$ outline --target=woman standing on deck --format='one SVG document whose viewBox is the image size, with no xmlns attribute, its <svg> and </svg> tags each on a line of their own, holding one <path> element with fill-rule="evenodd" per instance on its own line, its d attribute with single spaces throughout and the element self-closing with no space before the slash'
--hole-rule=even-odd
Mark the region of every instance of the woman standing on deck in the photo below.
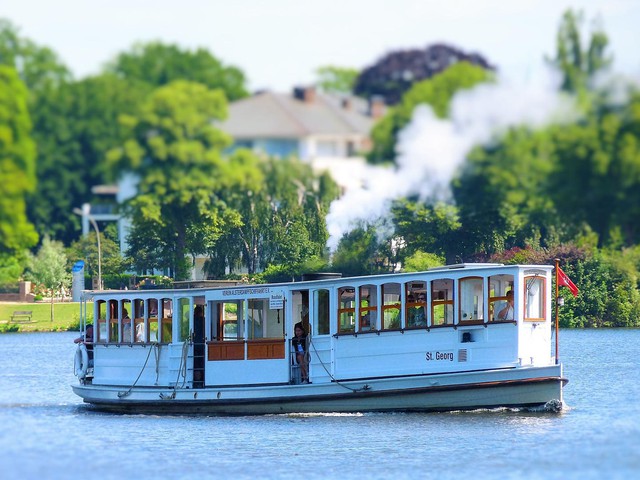
<svg viewBox="0 0 640 480">
<path fill-rule="evenodd" d="M 309 383 L 308 374 L 308 369 L 306 355 L 306 350 L 307 346 L 306 342 L 307 338 L 306 333 L 301 322 L 295 324 L 294 331 L 295 336 L 292 340 L 292 344 L 295 352 L 297 362 L 300 366 L 302 383 Z"/>
</svg>

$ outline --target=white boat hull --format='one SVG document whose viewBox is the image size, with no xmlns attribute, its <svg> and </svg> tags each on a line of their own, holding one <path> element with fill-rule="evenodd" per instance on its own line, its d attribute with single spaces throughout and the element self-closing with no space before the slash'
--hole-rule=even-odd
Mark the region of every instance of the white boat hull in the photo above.
<svg viewBox="0 0 640 480">
<path fill-rule="evenodd" d="M 124 413 L 225 414 L 235 415 L 328 412 L 443 411 L 499 407 L 538 407 L 553 403 L 555 409 L 562 405 L 562 387 L 568 381 L 563 378 L 561 364 L 542 367 L 524 367 L 445 374 L 350 380 L 320 384 L 216 387 L 189 388 L 106 386 L 87 384 L 73 386 L 74 392 L 98 410 Z"/>
</svg>

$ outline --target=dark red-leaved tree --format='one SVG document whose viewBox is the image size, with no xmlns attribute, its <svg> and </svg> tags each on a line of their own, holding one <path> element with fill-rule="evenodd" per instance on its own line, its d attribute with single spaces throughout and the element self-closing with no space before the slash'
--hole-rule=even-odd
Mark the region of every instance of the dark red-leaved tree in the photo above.
<svg viewBox="0 0 640 480">
<path fill-rule="evenodd" d="M 387 105 L 392 105 L 398 103 L 403 95 L 414 83 L 431 77 L 455 63 L 463 61 L 491 70 L 496 70 L 480 53 L 466 53 L 455 47 L 444 44 L 435 44 L 422 49 L 414 49 L 395 51 L 387 54 L 376 63 L 362 71 L 355 82 L 354 93 L 359 96 L 366 98 L 377 96 L 383 97 Z"/>
</svg>

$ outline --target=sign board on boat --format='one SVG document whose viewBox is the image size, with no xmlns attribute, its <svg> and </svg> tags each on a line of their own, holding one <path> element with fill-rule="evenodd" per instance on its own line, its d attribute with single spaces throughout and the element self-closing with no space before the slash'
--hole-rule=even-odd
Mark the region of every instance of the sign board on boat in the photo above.
<svg viewBox="0 0 640 480">
<path fill-rule="evenodd" d="M 270 293 L 269 306 L 270 310 L 276 310 L 283 309 L 284 307 L 284 294 L 281 290 L 280 292 Z"/>
</svg>

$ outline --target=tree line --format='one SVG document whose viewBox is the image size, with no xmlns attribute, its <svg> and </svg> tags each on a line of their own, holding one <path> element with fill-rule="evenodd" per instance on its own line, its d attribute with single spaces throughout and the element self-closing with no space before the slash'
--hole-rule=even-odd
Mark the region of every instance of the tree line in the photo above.
<svg viewBox="0 0 640 480">
<path fill-rule="evenodd" d="M 53 51 L 20 36 L 18 29 L 6 20 L 0 22 L 0 169 L 4 191 L 0 199 L 0 284 L 21 277 L 41 239 L 52 239 L 65 245 L 68 262 L 83 258 L 92 274 L 96 268 L 95 235 L 79 239 L 80 225 L 72 209 L 91 199 L 91 187 L 134 174 L 138 194 L 121 207 L 133 222 L 124 259 L 119 255 L 114 228 L 101 231 L 105 273 L 166 271 L 176 279 L 186 278 L 195 255 L 206 256 L 206 273 L 214 279 L 244 268 L 252 281 L 289 280 L 306 271 L 336 270 L 348 275 L 389 272 L 401 266 L 407 271 L 466 261 L 552 263 L 555 257 L 582 291 L 576 299 L 567 298 L 565 322 L 575 326 L 638 326 L 640 322 L 640 230 L 640 93 L 636 84 L 598 82 L 599 76 L 612 66 L 606 33 L 598 27 L 585 38 L 580 14 L 569 10 L 560 21 L 555 52 L 548 60 L 562 75 L 561 91 L 579 104 L 579 114 L 573 122 L 537 128 L 514 125 L 489 146 L 476 145 L 451 183 L 452 199 L 444 201 L 415 196 L 394 200 L 388 218 L 365 222 L 345 235 L 331 256 L 326 247 L 328 236 L 325 218 L 340 190 L 328 174 L 318 174 L 294 158 L 271 159 L 247 150 L 227 151 L 232 141 L 215 124 L 226 117 L 228 103 L 248 95 L 244 73 L 203 49 L 191 51 L 156 42 L 136 45 L 112 59 L 98 76 L 75 80 Z M 454 48 L 449 50 L 458 61 L 447 61 L 441 44 L 436 48 L 402 54 L 361 71 L 325 65 L 318 70 L 319 85 L 327 91 L 381 93 L 393 100 L 387 114 L 374 126 L 368 160 L 373 164 L 394 164 L 399 133 L 408 125 L 417 106 L 428 104 L 439 118 L 447 118 L 455 93 L 495 81 L 494 67 L 479 54 L 467 55 Z M 382 82 L 393 64 L 406 70 L 399 58 L 417 66 L 415 55 L 433 55 L 436 50 L 442 59 L 442 69 L 420 71 L 396 84 Z M 384 235 L 381 223 L 394 226 Z M 378 83 L 390 90 L 376 92 Z"/>
</svg>

